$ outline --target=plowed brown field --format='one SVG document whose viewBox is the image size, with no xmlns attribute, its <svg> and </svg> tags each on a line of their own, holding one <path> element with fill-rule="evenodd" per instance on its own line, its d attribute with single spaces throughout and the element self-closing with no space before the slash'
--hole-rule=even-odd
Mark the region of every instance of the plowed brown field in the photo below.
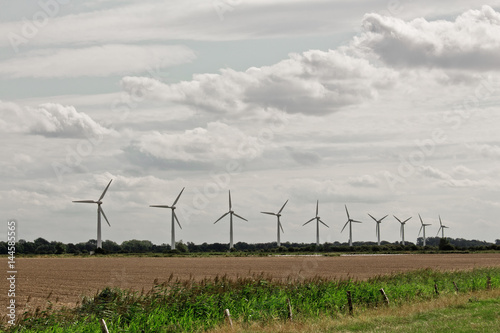
<svg viewBox="0 0 500 333">
<path fill-rule="evenodd" d="M 339 257 L 309 256 L 263 257 L 154 258 L 149 257 L 127 258 L 100 257 L 82 258 L 17 258 L 16 302 L 19 310 L 47 305 L 49 301 L 57 305 L 74 306 L 82 295 L 91 295 L 106 286 L 114 286 L 139 290 L 143 289 L 148 290 L 153 286 L 155 278 L 160 283 L 168 279 L 171 274 L 181 279 L 212 277 L 224 275 L 231 277 L 244 276 L 263 273 L 278 278 L 285 278 L 289 276 L 300 279 L 318 275 L 324 277 L 335 279 L 351 278 L 358 279 L 366 279 L 374 276 L 426 268 L 445 270 L 454 270 L 471 269 L 475 267 L 500 266 L 500 254 L 440 254 L 416 255 L 343 256 Z M 1 304 L 7 304 L 7 282 L 4 278 L 2 283 Z"/>
</svg>

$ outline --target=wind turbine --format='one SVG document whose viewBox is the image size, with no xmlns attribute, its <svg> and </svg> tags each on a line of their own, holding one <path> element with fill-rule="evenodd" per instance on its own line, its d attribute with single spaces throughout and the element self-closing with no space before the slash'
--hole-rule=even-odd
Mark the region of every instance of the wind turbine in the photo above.
<svg viewBox="0 0 500 333">
<path fill-rule="evenodd" d="M 406 220 L 402 221 L 400 219 L 393 215 L 398 221 L 399 223 L 400 221 L 401 227 L 400 232 L 402 239 L 402 243 L 403 247 L 405 245 L 404 234 L 404 226 L 408 220 L 410 220 L 412 217 L 407 218 Z"/>
<path fill-rule="evenodd" d="M 282 232 L 284 232 L 280 221 L 281 213 L 288 201 L 288 199 L 277 213 L 269 212 L 262 212 L 260 213 L 277 216 L 277 246 L 280 247 L 280 228 Z"/>
<path fill-rule="evenodd" d="M 432 224 L 424 224 L 420 215 L 421 214 L 418 214 L 421 222 L 422 227 L 421 225 L 421 227 L 418 235 L 420 235 L 420 233 L 423 229 L 423 246 L 426 246 L 426 242 L 425 229 L 426 226 L 430 226 Z"/>
<path fill-rule="evenodd" d="M 175 220 L 181 229 L 183 229 L 182 228 L 178 219 L 175 213 L 176 206 L 175 208 L 175 206 L 179 199 L 185 188 L 183 188 L 171 206 L 163 205 L 150 205 L 150 207 L 164 208 L 168 208 L 171 209 L 171 249 L 175 251 L 175 225 L 174 220 Z"/>
<path fill-rule="evenodd" d="M 440 217 L 439 215 L 440 228 L 439 228 L 436 237 L 439 233 L 440 230 L 442 233 L 442 238 L 446 238 L 444 236 L 444 229 L 446 228 L 450 228 L 442 224 L 442 222 Z"/>
<path fill-rule="evenodd" d="M 91 200 L 84 200 L 72 201 L 75 203 L 95 203 L 98 205 L 97 210 L 97 248 L 102 248 L 101 231 L 101 213 L 105 219 L 109 226 L 110 226 L 110 224 L 101 206 L 103 197 L 104 197 L 112 181 L 112 178 L 101 195 L 97 201 Z"/>
<path fill-rule="evenodd" d="M 318 210 L 319 200 L 317 200 L 316 211 L 316 216 L 311 219 L 302 225 L 304 226 L 314 220 L 316 220 L 316 246 L 319 246 L 319 223 L 321 223 L 327 227 L 329 228 L 329 226 L 324 223 L 320 218 L 318 215 Z"/>
<path fill-rule="evenodd" d="M 233 215 L 245 221 L 249 221 L 248 220 L 238 215 L 232 210 L 232 206 L 230 190 L 229 191 L 229 211 L 221 216 L 221 217 L 214 222 L 214 224 L 216 223 L 229 214 L 230 216 L 230 244 L 229 248 L 232 249 L 233 247 Z"/>
<path fill-rule="evenodd" d="M 347 215 L 348 219 L 341 231 L 342 233 L 343 231 L 347 225 L 348 223 L 349 225 L 349 246 L 352 246 L 352 222 L 359 223 L 363 223 L 360 221 L 356 221 L 358 220 L 351 219 L 346 205 L 345 204 L 345 208 Z"/>
<path fill-rule="evenodd" d="M 372 215 L 368 214 L 376 223 L 376 229 L 377 243 L 380 247 L 380 225 L 383 219 L 385 219 L 388 215 L 385 216 L 378 220 L 374 217 Z"/>
</svg>

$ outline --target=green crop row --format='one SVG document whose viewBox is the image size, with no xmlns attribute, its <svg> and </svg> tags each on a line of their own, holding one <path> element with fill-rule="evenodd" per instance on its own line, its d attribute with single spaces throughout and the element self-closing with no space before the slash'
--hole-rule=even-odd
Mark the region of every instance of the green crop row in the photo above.
<svg viewBox="0 0 500 333">
<path fill-rule="evenodd" d="M 430 270 L 423 270 L 377 277 L 366 281 L 344 280 L 330 280 L 319 277 L 301 280 L 276 280 L 262 275 L 230 279 L 224 276 L 200 281 L 170 279 L 146 293 L 133 292 L 128 290 L 105 288 L 91 298 L 85 298 L 77 309 L 48 310 L 25 314 L 17 326 L 3 328 L 9 332 L 100 332 L 99 319 L 104 318 L 111 332 L 193 332 L 202 331 L 221 325 L 225 321 L 224 310 L 229 309 L 232 317 L 244 323 L 254 321 L 264 322 L 274 320 L 287 321 L 288 314 L 287 299 L 291 302 L 293 314 L 295 320 L 321 316 L 334 316 L 347 313 L 347 291 L 350 291 L 355 312 L 367 307 L 380 306 L 384 304 L 380 289 L 383 288 L 390 301 L 389 307 L 403 303 L 438 297 L 436 290 L 442 295 L 456 293 L 455 284 L 461 292 L 500 287 L 500 268 L 482 268 L 469 271 L 441 272 Z"/>
</svg>

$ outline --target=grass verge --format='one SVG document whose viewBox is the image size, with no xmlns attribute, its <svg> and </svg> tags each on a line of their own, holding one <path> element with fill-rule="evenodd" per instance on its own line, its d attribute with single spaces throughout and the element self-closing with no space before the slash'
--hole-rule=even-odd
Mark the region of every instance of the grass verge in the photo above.
<svg viewBox="0 0 500 333">
<path fill-rule="evenodd" d="M 106 288 L 93 297 L 83 299 L 81 305 L 74 309 L 55 310 L 50 308 L 23 314 L 17 326 L 6 328 L 8 332 L 99 332 L 98 320 L 104 317 L 111 332 L 194 332 L 210 330 L 225 324 L 224 309 L 229 309 L 237 326 L 244 330 L 277 326 L 289 327 L 291 332 L 295 324 L 302 328 L 298 331 L 330 331 L 328 324 L 346 321 L 346 325 L 352 320 L 362 320 L 356 323 L 358 328 L 346 326 L 334 330 L 355 331 L 377 331 L 377 326 L 364 326 L 363 319 L 375 308 L 379 314 L 385 311 L 396 312 L 406 307 L 449 299 L 458 299 L 455 284 L 459 289 L 458 295 L 481 291 L 490 286 L 493 290 L 500 287 L 500 268 L 482 268 L 469 271 L 441 272 L 429 270 L 423 270 L 378 277 L 366 281 L 344 280 L 330 280 L 317 277 L 303 280 L 277 280 L 261 275 L 231 279 L 223 276 L 198 282 L 191 280 L 175 280 L 171 277 L 168 281 L 156 285 L 151 291 L 138 293 L 126 290 Z M 347 291 L 351 291 L 355 312 L 354 319 L 348 315 L 347 302 Z M 287 323 L 288 312 L 287 299 L 291 302 L 296 324 Z M 390 305 L 386 306 L 379 291 L 383 288 L 390 300 Z M 386 331 L 385 324 L 379 324 L 372 319 L 371 324 L 380 325 Z M 396 325 L 403 325 L 396 320 L 397 316 L 392 319 Z"/>
</svg>

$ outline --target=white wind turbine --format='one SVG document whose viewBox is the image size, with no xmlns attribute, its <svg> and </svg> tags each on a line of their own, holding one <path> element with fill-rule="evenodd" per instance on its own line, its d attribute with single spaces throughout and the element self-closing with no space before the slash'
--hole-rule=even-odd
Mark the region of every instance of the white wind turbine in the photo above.
<svg viewBox="0 0 500 333">
<path fill-rule="evenodd" d="M 430 226 L 432 224 L 424 224 L 420 215 L 421 214 L 418 214 L 421 222 L 421 226 L 418 236 L 419 236 L 421 231 L 423 230 L 423 246 L 426 246 L 426 241 L 425 228 L 426 226 Z"/>
<path fill-rule="evenodd" d="M 440 228 L 439 228 L 436 237 L 439 233 L 440 230 L 442 233 L 442 238 L 446 238 L 444 236 L 444 229 L 446 228 L 450 228 L 442 224 L 442 222 L 440 217 L 439 215 Z"/>
<path fill-rule="evenodd" d="M 329 228 L 329 226 L 322 221 L 318 215 L 318 212 L 319 200 L 317 201 L 316 210 L 316 216 L 311 219 L 302 225 L 304 226 L 314 220 L 316 220 L 316 246 L 319 246 L 319 223 L 320 223 Z"/>
<path fill-rule="evenodd" d="M 408 220 L 410 220 L 412 217 L 407 218 L 406 220 L 402 221 L 400 219 L 393 215 L 396 220 L 401 224 L 400 233 L 400 234 L 402 238 L 402 243 L 403 247 L 405 245 L 404 232 L 404 226 Z"/>
<path fill-rule="evenodd" d="M 260 213 L 277 216 L 277 245 L 279 248 L 281 244 L 280 241 L 280 228 L 282 232 L 284 232 L 280 221 L 281 213 L 288 201 L 288 199 L 277 213 L 269 212 L 262 212 Z"/>
<path fill-rule="evenodd" d="M 388 215 L 385 216 L 378 220 L 374 217 L 372 215 L 368 214 L 376 223 L 376 228 L 377 244 L 380 245 L 380 225 L 383 219 L 385 219 Z"/>
<path fill-rule="evenodd" d="M 232 249 L 233 247 L 233 215 L 245 221 L 249 221 L 248 220 L 238 215 L 232 210 L 232 206 L 230 190 L 229 191 L 229 211 L 221 216 L 221 217 L 214 222 L 214 224 L 216 223 L 229 214 L 230 216 L 230 243 L 229 248 Z"/>
<path fill-rule="evenodd" d="M 75 203 L 95 203 L 98 205 L 97 210 L 97 248 L 102 248 L 101 229 L 101 213 L 105 219 L 109 226 L 110 226 L 110 224 L 101 206 L 103 197 L 104 197 L 112 181 L 112 178 L 101 195 L 97 201 L 91 200 L 84 200 L 72 201 Z"/>
<path fill-rule="evenodd" d="M 349 225 L 349 246 L 352 246 L 352 222 L 357 223 L 363 223 L 360 221 L 356 221 L 358 220 L 351 219 L 346 205 L 345 204 L 345 208 L 347 215 L 348 219 L 341 231 L 342 233 L 343 231 L 347 225 L 348 223 Z"/>
<path fill-rule="evenodd" d="M 174 219 L 182 230 L 181 225 L 175 213 L 176 206 L 175 208 L 175 206 L 179 199 L 185 188 L 183 188 L 171 206 L 163 205 L 150 205 L 150 207 L 164 208 L 168 208 L 171 209 L 171 249 L 175 251 L 175 224 Z"/>
</svg>

